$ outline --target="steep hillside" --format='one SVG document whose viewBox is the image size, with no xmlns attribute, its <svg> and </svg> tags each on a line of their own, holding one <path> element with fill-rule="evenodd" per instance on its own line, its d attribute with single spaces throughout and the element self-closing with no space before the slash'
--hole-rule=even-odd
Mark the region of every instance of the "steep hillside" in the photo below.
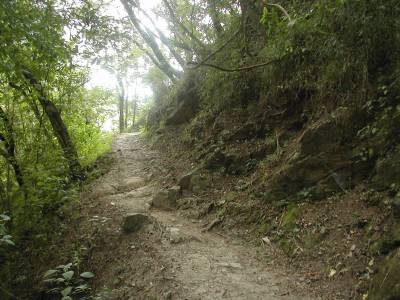
<svg viewBox="0 0 400 300">
<path fill-rule="evenodd" d="M 291 20 L 275 19 L 270 11 L 264 9 L 261 20 L 265 26 L 245 23 L 258 29 L 260 36 L 254 36 L 246 45 L 251 45 L 258 55 L 250 55 L 239 40 L 226 48 L 215 50 L 212 64 L 204 63 L 186 71 L 184 76 L 171 92 L 162 95 L 156 107 L 150 110 L 146 130 L 155 147 L 161 149 L 175 166 L 164 185 L 171 185 L 180 181 L 181 187 L 189 191 L 180 208 L 201 218 L 208 218 L 227 231 L 235 231 L 255 242 L 269 241 L 284 254 L 291 266 L 304 272 L 304 280 L 312 287 L 323 287 L 338 299 L 398 299 L 400 295 L 400 230 L 400 202 L 399 193 L 400 171 L 399 132 L 400 128 L 399 21 L 388 23 L 397 9 L 387 3 L 357 1 L 352 3 L 331 1 L 325 4 L 288 4 L 287 11 L 296 13 Z M 235 61 L 239 67 L 226 69 L 226 61 Z M 277 57 L 263 64 L 262 57 Z"/>
</svg>

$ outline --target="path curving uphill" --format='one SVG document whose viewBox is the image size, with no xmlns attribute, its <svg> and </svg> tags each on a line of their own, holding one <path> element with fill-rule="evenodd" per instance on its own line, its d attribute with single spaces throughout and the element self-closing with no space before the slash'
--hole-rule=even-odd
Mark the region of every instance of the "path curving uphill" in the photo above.
<svg viewBox="0 0 400 300">
<path fill-rule="evenodd" d="M 96 268 L 95 292 L 104 299 L 266 299 L 312 299 L 293 294 L 289 287 L 290 276 L 284 275 L 259 258 L 258 251 L 263 249 L 246 244 L 240 240 L 209 231 L 202 230 L 198 220 L 190 220 L 180 215 L 179 210 L 168 211 L 151 208 L 152 199 L 160 184 L 157 174 L 159 164 L 157 152 L 150 149 L 138 133 L 120 134 L 114 141 L 111 155 L 114 161 L 109 172 L 94 182 L 87 194 L 98 215 L 94 217 L 105 221 L 101 231 L 103 235 L 90 254 L 89 266 Z M 126 216 L 144 215 L 147 219 L 130 233 L 123 232 L 121 224 Z"/>
</svg>

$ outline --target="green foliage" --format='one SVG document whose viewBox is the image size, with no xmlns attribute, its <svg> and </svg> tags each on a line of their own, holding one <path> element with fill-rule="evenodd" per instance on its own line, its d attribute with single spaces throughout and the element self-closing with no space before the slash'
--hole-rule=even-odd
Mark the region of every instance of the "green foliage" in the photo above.
<svg viewBox="0 0 400 300">
<path fill-rule="evenodd" d="M 114 113 L 115 95 L 108 91 L 100 89 L 87 90 L 84 86 L 88 79 L 88 69 L 80 66 L 82 59 L 82 42 L 95 33 L 97 8 L 91 5 L 91 1 L 78 2 L 52 1 L 38 2 L 21 0 L 23 1 L 1 1 L 0 6 L 0 113 L 0 211 L 5 211 L 13 220 L 6 225 L 7 217 L 0 215 L 0 237 L 2 266 L 0 276 L 4 287 L 10 286 L 23 294 L 27 290 L 31 289 L 35 283 L 32 279 L 34 272 L 31 257 L 40 257 L 40 262 L 49 256 L 48 246 L 65 233 L 65 224 L 74 212 L 68 210 L 72 203 L 77 202 L 80 182 L 73 182 L 70 175 L 69 158 L 60 144 L 59 137 L 55 131 L 52 116 L 56 111 L 47 111 L 46 103 L 51 102 L 58 111 L 77 152 L 80 163 L 86 166 L 94 162 L 96 158 L 109 150 L 111 141 L 111 133 L 103 133 L 103 125 Z M 36 83 L 26 77 L 27 73 L 35 79 Z M 16 247 L 4 247 L 13 243 Z M 18 180 L 18 169 L 22 180 Z M 74 288 L 70 293 L 75 293 Z"/>
<path fill-rule="evenodd" d="M 15 246 L 14 242 L 12 240 L 12 236 L 7 233 L 7 230 L 5 224 L 6 222 L 11 220 L 11 218 L 5 214 L 0 214 L 0 247 L 4 245 L 10 245 Z"/>
<path fill-rule="evenodd" d="M 67 264 L 58 266 L 54 269 L 47 270 L 43 276 L 43 281 L 48 288 L 47 293 L 51 294 L 60 295 L 62 300 L 66 300 L 79 299 L 83 300 L 86 299 L 90 299 L 87 295 L 90 290 L 90 288 L 87 281 L 95 276 L 92 272 L 84 272 L 78 275 L 77 269 L 77 265 L 72 263 Z"/>
</svg>

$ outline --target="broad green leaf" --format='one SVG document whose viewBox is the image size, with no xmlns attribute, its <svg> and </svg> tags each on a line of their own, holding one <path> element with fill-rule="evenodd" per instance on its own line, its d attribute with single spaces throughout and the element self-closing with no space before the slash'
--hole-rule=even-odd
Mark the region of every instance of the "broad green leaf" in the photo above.
<svg viewBox="0 0 400 300">
<path fill-rule="evenodd" d="M 68 286 L 70 287 L 68 287 L 61 291 L 62 296 L 64 297 L 68 296 L 71 292 L 72 291 L 72 287 Z"/>
<path fill-rule="evenodd" d="M 68 271 L 62 274 L 62 276 L 67 280 L 73 279 L 72 278 L 74 274 L 74 271 Z"/>
<path fill-rule="evenodd" d="M 83 278 L 89 279 L 94 277 L 95 275 L 91 272 L 84 272 L 79 275 Z"/>
<path fill-rule="evenodd" d="M 57 270 L 51 270 L 53 269 L 46 271 L 43 276 L 43 278 L 46 278 L 51 276 L 57 273 L 59 271 Z"/>
<path fill-rule="evenodd" d="M 88 285 L 86 284 L 82 284 L 84 285 L 80 285 L 74 288 L 74 292 L 76 293 L 80 293 L 88 289 Z"/>
<path fill-rule="evenodd" d="M 8 216 L 4 214 L 0 214 L 0 219 L 4 220 L 2 221 L 8 221 L 12 219 Z"/>
</svg>

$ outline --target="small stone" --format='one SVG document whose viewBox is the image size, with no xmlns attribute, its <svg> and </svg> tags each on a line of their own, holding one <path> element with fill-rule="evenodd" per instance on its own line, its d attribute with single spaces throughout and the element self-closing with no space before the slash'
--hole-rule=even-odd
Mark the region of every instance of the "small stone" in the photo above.
<svg viewBox="0 0 400 300">
<path fill-rule="evenodd" d="M 328 276 L 330 278 L 334 276 L 337 272 L 335 269 L 331 269 Z"/>
<path fill-rule="evenodd" d="M 139 187 L 144 186 L 146 181 L 144 178 L 138 177 L 132 177 L 125 179 L 121 184 L 121 188 L 124 190 L 128 190 L 128 191 L 139 188 Z"/>
<path fill-rule="evenodd" d="M 161 190 L 154 195 L 152 201 L 152 206 L 159 209 L 168 210 L 174 210 L 176 207 L 176 199 L 177 201 L 176 195 L 168 190 Z"/>
<path fill-rule="evenodd" d="M 170 233 L 170 242 L 175 244 L 180 243 L 185 241 L 187 237 L 182 233 L 180 229 L 173 227 L 172 227 L 169 229 Z"/>
<path fill-rule="evenodd" d="M 151 222 L 149 216 L 143 214 L 137 213 L 133 214 L 127 215 L 123 218 L 122 226 L 122 229 L 124 233 L 132 233 L 136 232 L 141 229 L 144 225 L 146 225 Z"/>
</svg>

